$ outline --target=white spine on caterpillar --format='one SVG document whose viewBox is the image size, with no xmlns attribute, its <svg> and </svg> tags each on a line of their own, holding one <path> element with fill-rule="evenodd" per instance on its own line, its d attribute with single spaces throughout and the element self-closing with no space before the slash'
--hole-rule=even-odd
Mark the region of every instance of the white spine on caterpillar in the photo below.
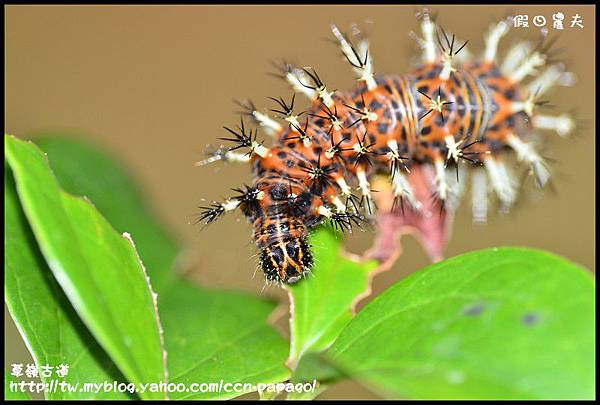
<svg viewBox="0 0 600 405">
<path fill-rule="evenodd" d="M 446 165 L 450 160 L 454 160 L 457 164 L 459 158 L 462 154 L 462 149 L 461 151 L 460 146 L 464 140 L 455 141 L 454 135 L 448 135 L 445 139 L 446 146 L 448 150 L 446 160 Z"/>
<path fill-rule="evenodd" d="M 512 101 L 510 106 L 513 113 L 523 112 L 531 117 L 536 106 L 536 102 L 535 100 L 538 95 L 537 93 L 530 93 L 526 99 L 522 101 Z"/>
<path fill-rule="evenodd" d="M 449 79 L 451 74 L 457 70 L 452 66 L 453 57 L 454 56 L 449 53 L 444 56 L 443 61 L 443 68 L 440 74 L 440 79 L 445 81 Z"/>
<path fill-rule="evenodd" d="M 444 161 L 441 159 L 435 159 L 434 164 L 435 174 L 434 183 L 438 197 L 443 201 L 447 200 L 449 193 L 449 187 L 448 183 L 446 179 L 446 174 Z"/>
<path fill-rule="evenodd" d="M 265 131 L 267 134 L 272 135 L 282 130 L 282 126 L 276 121 L 268 116 L 268 115 L 255 110 L 251 112 L 251 113 L 254 118 Z"/>
<path fill-rule="evenodd" d="M 220 152 L 217 150 L 207 158 L 194 163 L 195 166 L 202 166 L 213 163 L 217 161 L 222 160 L 226 162 L 239 163 L 247 163 L 251 160 L 251 155 L 247 153 L 243 153 L 231 151 Z"/>
<path fill-rule="evenodd" d="M 228 151 L 225 156 L 225 160 L 233 162 L 246 163 L 250 161 L 251 155 L 244 153 L 234 152 Z"/>
<path fill-rule="evenodd" d="M 372 197 L 370 188 L 370 184 L 367 178 L 366 172 L 362 169 L 358 169 L 356 173 L 358 180 L 359 184 L 359 188 L 362 194 L 365 199 L 366 206 L 368 215 L 372 215 L 374 212 L 374 202 Z"/>
<path fill-rule="evenodd" d="M 530 93 L 534 93 L 538 96 L 543 94 L 553 87 L 559 83 L 559 79 L 564 72 L 564 65 L 560 64 L 556 64 L 549 67 L 527 85 Z"/>
<path fill-rule="evenodd" d="M 456 176 L 453 172 L 453 169 L 448 168 L 446 171 L 446 177 L 450 192 L 447 200 L 445 204 L 445 208 L 450 211 L 455 211 L 458 207 L 460 203 L 467 181 L 468 172 L 463 170 L 456 172 Z"/>
<path fill-rule="evenodd" d="M 342 213 L 346 211 L 346 205 L 342 202 L 338 196 L 334 196 L 331 201 L 332 201 L 333 205 L 335 206 L 338 213 Z"/>
<path fill-rule="evenodd" d="M 331 118 L 331 127 L 333 130 L 334 131 L 339 131 L 344 128 L 341 122 L 336 115 Z"/>
<path fill-rule="evenodd" d="M 436 46 L 434 40 L 434 34 L 435 26 L 431 20 L 428 9 L 424 9 L 422 13 L 421 30 L 423 35 L 422 46 L 424 52 L 423 57 L 423 61 L 426 63 L 434 63 L 436 59 Z"/>
<path fill-rule="evenodd" d="M 269 149 L 257 142 L 255 140 L 252 144 L 251 148 L 251 152 L 256 154 L 263 158 L 267 157 L 268 153 L 269 153 Z"/>
<path fill-rule="evenodd" d="M 514 202 L 516 198 L 516 194 L 515 185 L 512 177 L 508 172 L 504 164 L 501 162 L 491 157 L 489 157 L 484 160 L 484 166 L 487 171 L 491 184 L 503 207 L 502 208 L 506 211 Z"/>
<path fill-rule="evenodd" d="M 340 177 L 336 179 L 336 181 L 340 188 L 343 195 L 348 196 L 352 195 L 351 194 L 351 190 L 346 181 L 343 177 Z"/>
<path fill-rule="evenodd" d="M 527 162 L 533 171 L 537 181 L 540 186 L 544 186 L 551 176 L 550 173 L 541 157 L 530 143 L 523 142 L 518 136 L 511 134 L 507 139 L 508 143 L 517 154 L 518 160 Z"/>
<path fill-rule="evenodd" d="M 312 100 L 317 97 L 317 92 L 314 90 L 305 86 L 303 83 L 305 83 L 309 80 L 306 75 L 302 70 L 295 68 L 291 68 L 285 75 L 286 80 L 290 83 L 295 91 L 305 95 L 308 99 Z"/>
<path fill-rule="evenodd" d="M 377 114 L 374 112 L 369 111 L 369 109 L 365 107 L 363 111 L 363 113 L 365 117 L 369 122 L 376 121 L 378 118 Z"/>
<path fill-rule="evenodd" d="M 299 132 L 298 129 L 299 127 L 300 129 L 300 124 L 298 120 L 299 117 L 296 115 L 290 115 L 286 117 L 285 116 L 285 121 L 287 121 L 292 131 Z"/>
<path fill-rule="evenodd" d="M 318 207 L 318 214 L 327 218 L 331 218 L 333 214 L 330 209 L 326 207 L 323 205 L 322 205 Z"/>
<path fill-rule="evenodd" d="M 513 46 L 508 52 L 505 57 L 504 61 L 500 67 L 500 71 L 506 76 L 511 76 L 519 65 L 523 59 L 525 59 L 530 52 L 532 48 L 532 43 L 524 41 Z"/>
<path fill-rule="evenodd" d="M 365 38 L 359 41 L 357 46 L 360 55 L 368 55 L 368 58 L 366 58 L 366 65 L 359 80 L 364 80 L 366 83 L 369 90 L 374 89 L 377 85 L 374 79 L 373 58 L 369 52 L 369 41 Z"/>
<path fill-rule="evenodd" d="M 539 129 L 548 130 L 552 130 L 556 131 L 559 136 L 564 137 L 568 136 L 574 128 L 574 121 L 569 115 L 565 114 L 558 116 L 554 116 L 539 114 L 533 115 L 532 122 L 534 128 Z"/>
<path fill-rule="evenodd" d="M 536 52 L 528 58 L 509 76 L 514 83 L 518 83 L 524 79 L 527 75 L 531 75 L 537 73 L 537 68 L 542 66 L 545 64 L 546 58 L 541 54 Z"/>
<path fill-rule="evenodd" d="M 471 199 L 473 221 L 477 223 L 484 223 L 487 221 L 488 203 L 488 192 L 487 188 L 488 184 L 485 172 L 480 169 L 474 169 L 472 174 L 471 187 L 472 198 Z"/>
<path fill-rule="evenodd" d="M 392 139 L 387 142 L 387 143 L 389 150 L 386 155 L 387 155 L 388 160 L 393 163 L 398 162 L 401 158 L 398 152 L 398 144 L 396 140 Z M 393 167 L 396 172 L 397 170 L 399 165 L 395 164 L 394 163 Z M 408 168 L 405 169 L 408 171 Z M 394 173 L 392 173 L 393 177 Z"/>
<path fill-rule="evenodd" d="M 225 212 L 233 211 L 234 210 L 239 206 L 241 202 L 239 200 L 235 199 L 230 199 L 221 204 Z"/>
<path fill-rule="evenodd" d="M 320 87 L 322 88 L 317 89 L 318 98 L 328 107 L 333 107 L 334 103 L 333 99 L 331 96 L 335 93 L 333 92 L 329 92 L 327 88 L 324 86 Z"/>
<path fill-rule="evenodd" d="M 420 210 L 422 206 L 421 202 L 418 201 L 414 194 L 412 187 L 404 175 L 399 170 L 396 165 L 395 172 L 391 175 L 392 181 L 392 187 L 393 193 L 395 197 L 400 197 L 404 199 L 409 203 L 412 208 L 416 210 Z"/>
<path fill-rule="evenodd" d="M 358 50 L 354 50 L 352 46 L 335 25 L 331 25 L 331 29 L 334 35 L 340 44 L 340 48 L 342 52 L 355 71 L 358 75 L 358 80 L 362 80 L 366 83 L 368 90 L 374 90 L 377 86 L 374 77 L 372 58 L 369 53 L 368 41 L 364 40 L 359 41 Z"/>
<path fill-rule="evenodd" d="M 486 45 L 483 60 L 488 63 L 494 62 L 497 52 L 499 40 L 508 32 L 509 26 L 506 21 L 502 20 L 502 21 L 492 25 L 490 29 L 489 33 L 485 41 Z"/>
</svg>

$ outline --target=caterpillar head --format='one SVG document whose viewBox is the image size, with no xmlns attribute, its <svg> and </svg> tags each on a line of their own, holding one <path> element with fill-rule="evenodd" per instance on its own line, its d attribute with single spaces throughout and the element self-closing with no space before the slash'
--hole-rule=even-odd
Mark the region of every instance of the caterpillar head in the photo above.
<svg viewBox="0 0 600 405">
<path fill-rule="evenodd" d="M 314 197 L 302 183 L 287 183 L 266 177 L 257 182 L 257 187 L 261 189 L 263 193 L 262 199 L 258 203 L 256 211 L 244 211 L 254 227 L 254 239 L 259 250 L 260 265 L 265 275 L 267 281 L 279 284 L 293 284 L 309 273 L 313 263 L 310 245 L 307 241 L 308 229 L 315 225 L 318 216 L 308 214 L 313 210 Z"/>
<path fill-rule="evenodd" d="M 313 261 L 309 245 L 305 237 L 287 237 L 278 240 L 261 248 L 260 259 L 262 269 L 268 281 L 274 281 L 278 283 L 294 284 L 310 271 Z"/>
<path fill-rule="evenodd" d="M 298 281 L 310 271 L 313 263 L 311 248 L 307 240 L 308 231 L 305 222 L 298 218 L 281 213 L 257 219 L 254 223 L 254 235 L 259 251 L 260 265 L 268 281 L 277 283 L 292 284 Z"/>
</svg>

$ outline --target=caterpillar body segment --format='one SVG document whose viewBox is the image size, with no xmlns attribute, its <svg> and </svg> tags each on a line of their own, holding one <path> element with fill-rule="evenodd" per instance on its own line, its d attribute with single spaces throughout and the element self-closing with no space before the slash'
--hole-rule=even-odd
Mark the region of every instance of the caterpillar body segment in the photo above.
<svg viewBox="0 0 600 405">
<path fill-rule="evenodd" d="M 294 100 L 274 99 L 278 121 L 252 108 L 247 112 L 259 125 L 270 132 L 274 140 L 269 148 L 241 124 L 238 132 L 228 129 L 232 146 L 215 159 L 245 161 L 251 165 L 253 185 L 225 202 L 206 207 L 201 215 L 202 221 L 211 222 L 225 212 L 239 207 L 254 228 L 253 238 L 260 251 L 261 266 L 269 282 L 293 284 L 309 274 L 313 261 L 307 234 L 319 223 L 330 221 L 337 229 L 348 230 L 375 215 L 378 209 L 377 190 L 372 187 L 374 175 L 387 174 L 393 204 L 381 204 L 386 211 L 379 215 L 389 215 L 389 205 L 394 215 L 407 215 L 406 220 L 387 221 L 402 226 L 408 224 L 429 234 L 435 234 L 434 223 L 442 227 L 446 220 L 430 220 L 432 203 L 424 200 L 422 186 L 417 197 L 410 178 L 427 179 L 430 195 L 443 218 L 450 217 L 466 185 L 466 170 L 472 169 L 471 194 L 474 221 L 485 222 L 489 209 L 489 197 L 494 192 L 503 210 L 508 210 L 517 198 L 517 184 L 504 159 L 508 153 L 527 165 L 541 186 L 548 182 L 551 172 L 529 138 L 533 130 L 553 130 L 563 137 L 573 129 L 570 117 L 540 114 L 538 96 L 551 88 L 564 72 L 563 65 L 552 65 L 536 77 L 547 58 L 526 42 L 518 44 L 509 51 L 505 59 L 499 55 L 499 43 L 509 29 L 506 20 L 493 25 L 485 38 L 485 48 L 480 59 L 473 59 L 467 51 L 467 41 L 460 42 L 435 25 L 426 10 L 421 15 L 421 37 L 414 36 L 422 50 L 422 64 L 409 73 L 396 75 L 375 74 L 366 39 L 356 45 L 334 25 L 332 29 L 343 56 L 357 74 L 357 84 L 349 91 L 330 91 L 315 69 L 283 66 L 282 77 L 291 84 L 294 91 L 308 97 L 311 105 L 303 112 L 294 112 Z M 443 237 L 428 246 L 432 257 L 440 257 Z M 419 173 L 412 177 L 411 169 Z M 422 211 L 426 207 L 428 218 Z"/>
</svg>

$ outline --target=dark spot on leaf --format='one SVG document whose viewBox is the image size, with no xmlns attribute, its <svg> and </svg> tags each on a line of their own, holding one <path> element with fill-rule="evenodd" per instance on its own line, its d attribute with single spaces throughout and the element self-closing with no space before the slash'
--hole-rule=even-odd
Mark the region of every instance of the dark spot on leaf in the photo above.
<svg viewBox="0 0 600 405">
<path fill-rule="evenodd" d="M 538 323 L 540 319 L 539 315 L 536 313 L 526 313 L 522 318 L 522 323 L 526 326 L 532 326 Z"/>
<path fill-rule="evenodd" d="M 471 304 L 465 307 L 463 311 L 464 315 L 471 316 L 473 317 L 478 316 L 482 313 L 486 306 L 482 303 L 477 303 L 475 304 Z"/>
</svg>

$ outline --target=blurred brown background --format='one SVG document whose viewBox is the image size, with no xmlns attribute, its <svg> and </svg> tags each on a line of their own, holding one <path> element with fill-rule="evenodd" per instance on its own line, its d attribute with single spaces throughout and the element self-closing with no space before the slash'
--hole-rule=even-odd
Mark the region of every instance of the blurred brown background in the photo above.
<svg viewBox="0 0 600 405">
<path fill-rule="evenodd" d="M 270 63 L 284 57 L 303 65 L 315 66 L 330 88 L 349 88 L 354 76 L 346 62 L 340 60 L 336 47 L 327 42 L 331 22 L 345 29 L 356 22 L 369 33 L 376 72 L 401 73 L 408 71 L 417 47 L 407 32 L 418 29 L 413 6 L 234 6 L 5 6 L 5 131 L 25 138 L 46 129 L 73 131 L 101 144 L 126 161 L 163 219 L 180 237 L 188 252 L 183 259 L 187 270 L 204 285 L 242 289 L 259 294 L 264 282 L 259 274 L 252 278 L 255 265 L 254 249 L 249 238 L 250 226 L 234 214 L 202 231 L 191 223 L 202 200 L 229 195 L 229 189 L 250 180 L 247 167 L 217 165 L 199 168 L 192 164 L 201 158 L 204 147 L 223 134 L 222 126 L 237 124 L 233 99 L 251 98 L 260 109 L 273 108 L 266 96 L 289 96 L 292 92 L 284 83 L 266 74 L 274 71 Z M 484 227 L 471 224 L 469 203 L 463 203 L 454 226 L 454 235 L 447 249 L 448 256 L 490 246 L 515 245 L 542 248 L 564 256 L 591 269 L 595 267 L 594 234 L 595 212 L 595 127 L 595 23 L 593 6 L 438 6 L 430 7 L 446 30 L 470 41 L 470 51 L 481 51 L 489 23 L 509 14 L 529 14 L 530 29 L 514 29 L 500 44 L 501 53 L 518 38 L 536 38 L 539 29 L 530 23 L 534 15 L 544 15 L 569 67 L 579 78 L 575 87 L 558 89 L 547 97 L 555 107 L 554 112 L 574 111 L 582 124 L 571 139 L 561 139 L 554 133 L 544 132 L 547 142 L 544 154 L 557 160 L 554 164 L 556 192 L 547 191 L 538 199 L 527 195 L 509 216 L 493 215 Z M 378 293 L 395 281 L 428 264 L 423 251 L 413 239 L 403 239 L 404 254 L 392 270 L 378 276 L 373 285 Z M 5 363 L 26 362 L 30 359 L 11 321 L 6 319 Z M 373 395 L 353 383 L 344 383 L 324 394 L 323 398 L 367 398 Z M 347 240 L 348 249 L 357 252 L 366 249 L 373 235 L 359 232 Z M 565 13 L 565 31 L 552 30 L 552 14 L 558 11 Z M 578 12 L 583 18 L 584 29 L 570 28 L 569 19 Z M 270 289 L 265 294 L 283 298 L 282 292 Z M 534 188 L 531 179 L 526 188 Z"/>
</svg>

